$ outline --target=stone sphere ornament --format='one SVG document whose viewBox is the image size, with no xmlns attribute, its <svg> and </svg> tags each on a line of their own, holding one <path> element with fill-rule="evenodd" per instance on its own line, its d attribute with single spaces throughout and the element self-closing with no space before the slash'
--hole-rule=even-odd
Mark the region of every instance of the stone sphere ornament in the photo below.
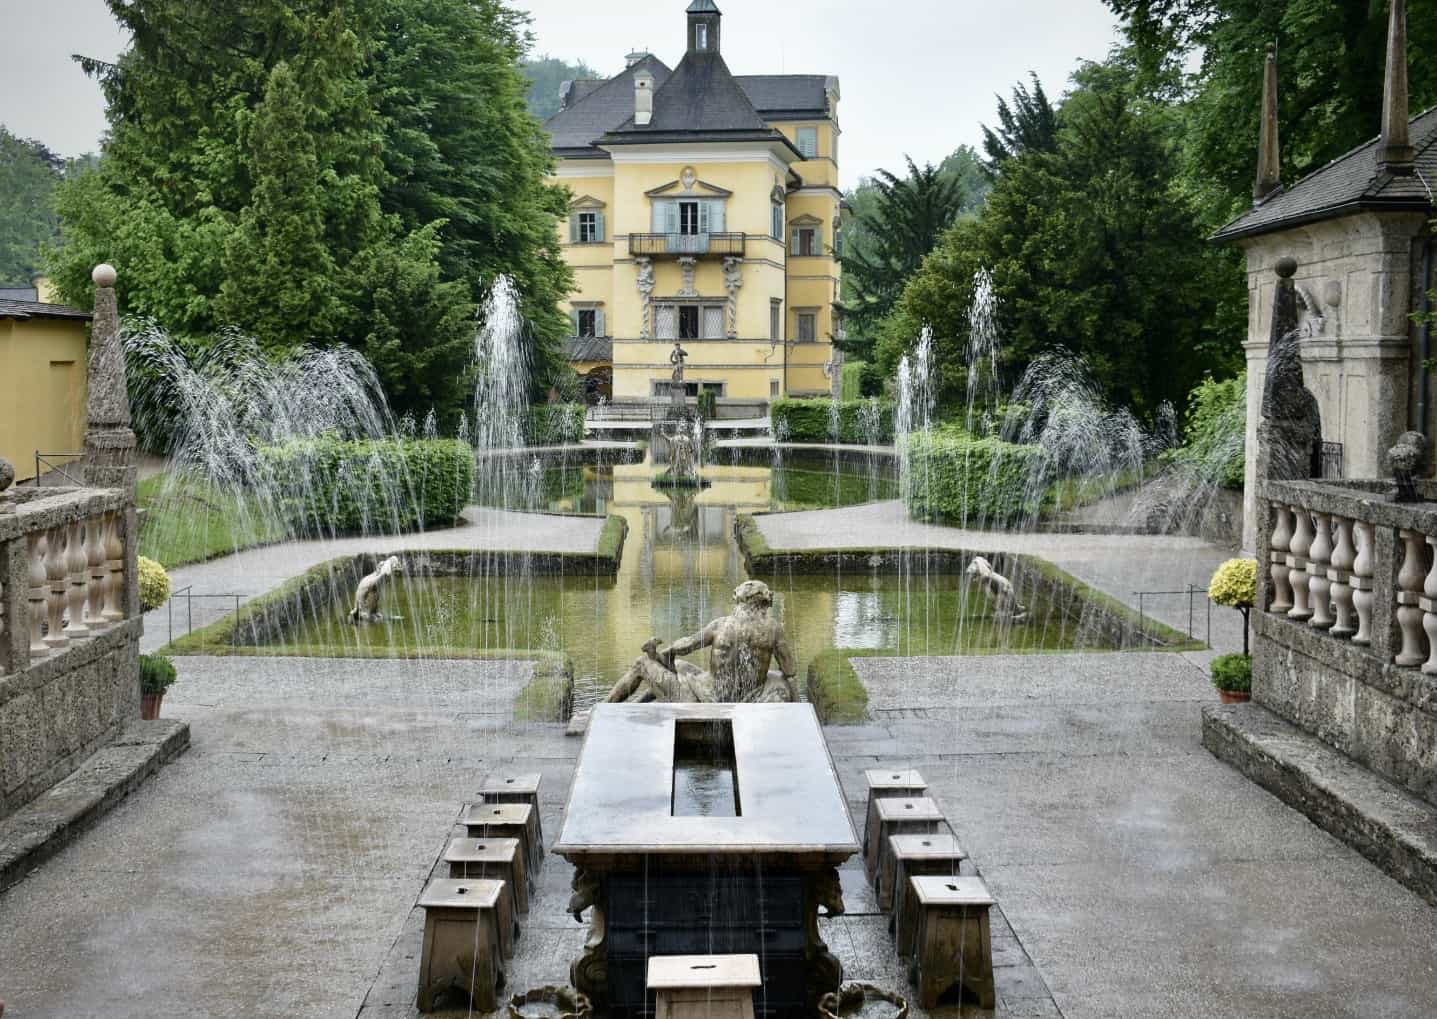
<svg viewBox="0 0 1437 1019">
<path fill-rule="evenodd" d="M 1277 261 L 1275 268 L 1276 273 L 1280 278 L 1289 279 L 1293 277 L 1297 271 L 1298 265 L 1297 260 L 1291 256 L 1284 256 Z"/>
<path fill-rule="evenodd" d="M 92 270 L 92 281 L 99 287 L 113 287 L 117 278 L 117 271 L 113 266 L 107 263 L 100 263 Z"/>
</svg>

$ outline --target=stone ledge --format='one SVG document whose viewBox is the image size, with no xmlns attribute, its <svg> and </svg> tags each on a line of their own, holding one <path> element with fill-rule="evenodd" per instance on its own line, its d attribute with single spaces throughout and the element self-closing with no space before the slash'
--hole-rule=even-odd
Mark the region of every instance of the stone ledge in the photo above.
<svg viewBox="0 0 1437 1019">
<path fill-rule="evenodd" d="M 188 748 L 190 740 L 188 724 L 172 718 L 153 721 L 133 721 L 68 777 L 0 823 L 0 892 L 11 886 L 77 837 L 157 770 Z"/>
<path fill-rule="evenodd" d="M 1437 905 L 1437 807 L 1427 804 L 1336 751 L 1322 741 L 1257 704 L 1209 705 L 1203 709 L 1202 744 L 1215 755 L 1346 843 L 1433 905 Z"/>
</svg>

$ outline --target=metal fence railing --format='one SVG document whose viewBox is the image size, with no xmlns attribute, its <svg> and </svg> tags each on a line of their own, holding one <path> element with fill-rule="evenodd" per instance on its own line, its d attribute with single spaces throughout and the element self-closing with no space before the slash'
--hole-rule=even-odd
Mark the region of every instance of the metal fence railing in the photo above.
<svg viewBox="0 0 1437 1019">
<path fill-rule="evenodd" d="M 70 460 L 62 464 L 56 463 L 48 458 L 61 457 L 79 458 L 83 456 L 83 452 L 44 452 L 36 450 L 34 454 L 35 468 L 34 483 L 37 488 L 42 486 L 42 475 L 41 470 L 42 464 L 49 467 L 52 474 L 58 474 L 76 486 L 83 486 L 83 480 L 75 478 L 62 469 L 75 461 Z"/>
<path fill-rule="evenodd" d="M 1148 617 L 1147 606 L 1152 600 L 1165 597 L 1184 597 L 1188 600 L 1186 635 L 1193 640 L 1197 639 L 1195 629 L 1198 608 L 1197 599 L 1201 598 L 1204 604 L 1205 620 L 1205 635 L 1204 642 L 1211 647 L 1212 603 L 1204 587 L 1188 584 L 1184 590 L 1162 591 L 1140 591 L 1134 592 L 1138 605 L 1140 627 L 1144 626 Z M 1155 615 L 1154 620 L 1161 622 Z"/>
<path fill-rule="evenodd" d="M 195 594 L 192 585 L 187 586 L 171 592 L 167 605 L 168 641 L 172 642 L 176 639 L 174 614 L 175 610 L 175 602 L 183 597 L 185 617 L 184 621 L 185 629 L 179 636 L 186 636 L 193 631 L 193 600 L 217 599 L 234 602 L 234 610 L 237 614 L 243 601 L 248 599 L 250 595 L 234 593 Z"/>
</svg>

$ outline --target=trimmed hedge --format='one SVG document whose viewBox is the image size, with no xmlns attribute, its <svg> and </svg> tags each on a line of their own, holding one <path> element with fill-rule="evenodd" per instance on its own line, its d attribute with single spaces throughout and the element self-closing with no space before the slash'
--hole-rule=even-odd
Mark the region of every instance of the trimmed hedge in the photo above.
<svg viewBox="0 0 1437 1019">
<path fill-rule="evenodd" d="M 787 442 L 829 443 L 834 441 L 832 429 L 833 400 L 780 398 L 769 402 L 771 432 L 775 437 L 786 430 Z M 856 400 L 839 400 L 839 442 L 847 444 L 867 444 L 870 440 L 863 427 L 863 411 L 875 401 L 879 411 L 879 426 L 878 443 L 892 442 L 894 431 L 894 405 L 889 401 Z"/>
<path fill-rule="evenodd" d="M 975 439 L 960 433 L 913 434 L 908 441 L 908 481 L 906 497 L 909 514 L 918 519 L 975 526 L 1002 527 L 1036 516 L 1046 500 L 1052 484 L 1049 458 L 1039 446 L 1012 444 L 996 438 Z"/>
<path fill-rule="evenodd" d="M 296 533 L 392 533 L 453 525 L 471 497 L 475 472 L 474 451 L 463 441 L 451 439 L 344 440 L 323 437 L 266 448 L 260 451 L 261 463 L 275 493 L 275 512 Z"/>
<path fill-rule="evenodd" d="M 878 651 L 835 648 L 818 653 L 810 663 L 806 678 L 806 695 L 823 725 L 836 725 L 861 724 L 868 719 L 868 692 L 851 664 L 850 657 L 857 655 L 867 656 L 892 655 L 893 651 Z"/>
<path fill-rule="evenodd" d="M 586 406 L 581 403 L 534 404 L 528 408 L 523 421 L 524 441 L 530 445 L 543 446 L 576 443 L 583 439 L 586 428 Z"/>
<path fill-rule="evenodd" d="M 866 365 L 861 361 L 845 361 L 842 368 L 841 383 L 841 400 L 846 401 L 857 400 L 861 398 L 862 390 L 862 378 Z"/>
</svg>

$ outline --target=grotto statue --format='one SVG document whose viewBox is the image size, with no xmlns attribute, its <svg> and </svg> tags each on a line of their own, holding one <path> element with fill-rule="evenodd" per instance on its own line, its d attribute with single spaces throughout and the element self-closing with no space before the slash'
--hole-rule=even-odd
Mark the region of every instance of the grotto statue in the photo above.
<svg viewBox="0 0 1437 1019">
<path fill-rule="evenodd" d="M 654 637 L 643 646 L 643 653 L 610 691 L 607 702 L 786 702 L 798 700 L 793 678 L 797 667 L 781 623 L 770 615 L 773 597 L 768 585 L 751 579 L 734 589 L 734 613 L 711 622 L 696 634 L 678 639 L 663 649 Z M 703 647 L 709 647 L 708 671 L 678 659 Z M 770 664 L 777 660 L 778 670 L 770 672 Z"/>
<path fill-rule="evenodd" d="M 1396 484 L 1394 502 L 1416 502 L 1421 500 L 1415 481 L 1425 455 L 1426 437 L 1420 432 L 1407 430 L 1387 452 L 1388 467 L 1392 470 Z"/>
<path fill-rule="evenodd" d="M 1002 622 L 1021 623 L 1026 621 L 1028 617 L 1027 607 L 1018 602 L 1014 586 L 1010 580 L 994 570 L 990 562 L 984 556 L 975 556 L 965 571 L 967 576 L 977 578 L 987 590 L 992 601 L 994 618 Z"/>
<path fill-rule="evenodd" d="M 379 609 L 381 595 L 390 577 L 394 574 L 403 572 L 401 561 L 397 556 L 390 556 L 379 564 L 377 568 L 362 579 L 356 589 L 354 605 L 348 616 L 348 620 L 351 624 L 372 623 L 381 622 L 384 618 Z"/>
</svg>

